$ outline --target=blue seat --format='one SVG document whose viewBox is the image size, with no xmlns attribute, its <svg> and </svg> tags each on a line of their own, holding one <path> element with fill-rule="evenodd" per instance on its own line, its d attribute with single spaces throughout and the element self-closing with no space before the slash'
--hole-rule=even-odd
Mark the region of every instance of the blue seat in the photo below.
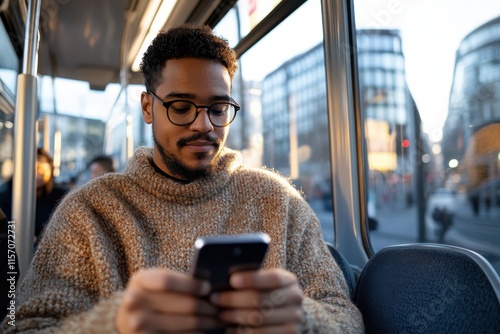
<svg viewBox="0 0 500 334">
<path fill-rule="evenodd" d="M 496 272 L 482 256 L 472 251 L 454 246 L 437 244 L 409 244 L 386 247 L 377 252 L 367 263 L 358 280 L 355 295 L 355 302 L 363 315 L 366 333 L 500 333 L 500 279 Z"/>
<path fill-rule="evenodd" d="M 345 258 L 331 243 L 325 242 L 327 245 L 330 252 L 338 265 L 342 271 L 346 280 L 351 298 L 352 299 L 354 298 L 354 294 L 356 283 L 356 277 L 354 271 Z"/>
</svg>

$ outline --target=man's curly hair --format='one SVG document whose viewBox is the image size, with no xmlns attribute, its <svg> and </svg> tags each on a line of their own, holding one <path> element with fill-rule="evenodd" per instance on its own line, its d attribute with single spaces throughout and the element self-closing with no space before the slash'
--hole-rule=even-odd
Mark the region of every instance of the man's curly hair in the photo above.
<svg viewBox="0 0 500 334">
<path fill-rule="evenodd" d="M 167 31 L 161 31 L 153 41 L 144 54 L 140 67 L 144 77 L 147 90 L 155 91 L 157 87 L 161 82 L 163 69 L 167 60 L 171 59 L 192 58 L 201 58 L 212 59 L 226 67 L 232 80 L 238 67 L 237 62 L 236 53 L 229 45 L 227 40 L 213 34 L 212 29 L 208 26 L 197 26 L 189 24 L 184 24 L 171 29 Z"/>
</svg>

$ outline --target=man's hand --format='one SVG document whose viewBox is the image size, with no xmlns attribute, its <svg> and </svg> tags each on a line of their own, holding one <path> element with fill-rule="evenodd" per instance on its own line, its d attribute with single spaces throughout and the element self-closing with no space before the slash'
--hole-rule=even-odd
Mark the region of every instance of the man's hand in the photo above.
<svg viewBox="0 0 500 334">
<path fill-rule="evenodd" d="M 296 277 L 291 273 L 282 269 L 263 270 L 234 273 L 231 277 L 230 284 L 236 290 L 212 294 L 211 299 L 212 303 L 222 308 L 219 318 L 230 324 L 231 332 L 240 333 L 297 333 L 302 319 L 301 305 L 303 298 L 303 293 L 298 285 Z"/>
<path fill-rule="evenodd" d="M 210 287 L 209 283 L 195 279 L 185 274 L 180 273 L 165 269 L 148 269 L 134 274 L 129 281 L 116 317 L 116 327 L 121 334 L 134 333 L 180 332 L 193 333 L 200 333 L 208 329 L 221 328 L 222 324 L 217 317 L 217 308 L 204 299 L 209 293 Z"/>
</svg>

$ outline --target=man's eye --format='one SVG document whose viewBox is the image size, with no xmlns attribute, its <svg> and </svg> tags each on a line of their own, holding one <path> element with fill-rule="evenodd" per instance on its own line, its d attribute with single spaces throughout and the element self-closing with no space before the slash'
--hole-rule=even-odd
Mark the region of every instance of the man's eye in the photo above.
<svg viewBox="0 0 500 334">
<path fill-rule="evenodd" d="M 222 116 L 226 114 L 228 106 L 226 105 L 220 104 L 222 105 L 215 105 L 211 107 L 210 112 L 213 116 Z"/>
<path fill-rule="evenodd" d="M 190 111 L 193 107 L 191 104 L 183 102 L 176 102 L 172 104 L 169 109 L 173 112 L 180 114 L 186 113 L 190 112 Z"/>
</svg>

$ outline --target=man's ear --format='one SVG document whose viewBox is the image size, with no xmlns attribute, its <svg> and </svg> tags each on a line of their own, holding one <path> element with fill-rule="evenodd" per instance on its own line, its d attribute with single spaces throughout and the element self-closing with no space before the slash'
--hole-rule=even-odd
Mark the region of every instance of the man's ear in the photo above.
<svg viewBox="0 0 500 334">
<path fill-rule="evenodd" d="M 142 113 L 144 121 L 148 124 L 151 124 L 153 120 L 153 98 L 150 93 L 149 95 L 147 92 L 142 92 L 141 95 L 141 101 Z"/>
</svg>

